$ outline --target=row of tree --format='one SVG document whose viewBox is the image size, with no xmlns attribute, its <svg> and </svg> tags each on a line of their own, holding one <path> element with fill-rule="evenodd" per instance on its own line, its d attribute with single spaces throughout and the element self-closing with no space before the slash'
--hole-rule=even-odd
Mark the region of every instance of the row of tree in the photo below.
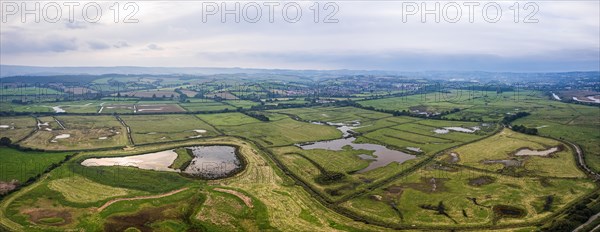
<svg viewBox="0 0 600 232">
<path fill-rule="evenodd" d="M 530 113 L 526 112 L 519 112 L 513 115 L 509 115 L 505 116 L 504 117 L 501 122 L 505 125 L 508 125 L 514 121 L 520 118 L 522 118 L 530 115 Z"/>
<path fill-rule="evenodd" d="M 538 134 L 538 130 L 535 128 L 529 128 L 525 126 L 521 125 L 515 125 L 511 127 L 512 130 L 518 132 L 531 135 L 536 135 Z"/>
<path fill-rule="evenodd" d="M 252 117 L 260 121 L 266 122 L 270 120 L 266 115 L 259 113 L 247 111 L 244 111 L 243 113 L 248 116 Z"/>
</svg>

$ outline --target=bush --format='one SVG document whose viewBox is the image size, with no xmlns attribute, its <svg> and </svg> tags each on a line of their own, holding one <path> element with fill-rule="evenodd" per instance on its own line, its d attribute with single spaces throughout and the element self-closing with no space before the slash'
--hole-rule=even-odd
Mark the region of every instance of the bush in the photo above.
<svg viewBox="0 0 600 232">
<path fill-rule="evenodd" d="M 12 144 L 12 142 L 10 138 L 6 137 L 2 137 L 1 139 L 0 137 L 0 146 L 8 146 Z"/>
<path fill-rule="evenodd" d="M 268 117 L 263 114 L 261 114 L 253 112 L 242 112 L 246 115 L 254 118 L 260 121 L 266 122 L 270 120 Z"/>
<path fill-rule="evenodd" d="M 315 178 L 315 182 L 316 182 L 319 184 L 323 184 L 323 185 L 335 183 L 344 179 L 345 177 L 345 175 L 343 173 L 327 171 L 328 172 L 324 172 Z"/>
<path fill-rule="evenodd" d="M 530 135 L 536 135 L 538 134 L 538 130 L 535 128 L 529 128 L 522 125 L 514 125 L 516 126 L 512 126 L 512 130 L 518 132 Z"/>
</svg>

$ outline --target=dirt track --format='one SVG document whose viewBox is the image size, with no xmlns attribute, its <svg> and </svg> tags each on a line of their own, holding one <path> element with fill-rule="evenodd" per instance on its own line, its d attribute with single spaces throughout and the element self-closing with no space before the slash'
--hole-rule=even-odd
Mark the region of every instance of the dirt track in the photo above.
<svg viewBox="0 0 600 232">
<path fill-rule="evenodd" d="M 242 200 L 249 208 L 253 208 L 253 206 L 251 198 L 247 196 L 242 193 L 238 192 L 234 190 L 218 188 L 214 188 L 213 190 L 221 192 L 228 193 L 234 195 Z"/>
<path fill-rule="evenodd" d="M 186 190 L 189 188 L 181 188 L 183 189 L 176 190 L 166 193 L 158 195 L 148 196 L 144 196 L 128 198 L 124 198 L 114 199 L 107 202 L 96 210 L 99 212 L 102 211 L 109 206 L 117 202 L 124 201 L 138 200 L 147 199 L 153 199 L 160 198 L 173 195 Z"/>
</svg>

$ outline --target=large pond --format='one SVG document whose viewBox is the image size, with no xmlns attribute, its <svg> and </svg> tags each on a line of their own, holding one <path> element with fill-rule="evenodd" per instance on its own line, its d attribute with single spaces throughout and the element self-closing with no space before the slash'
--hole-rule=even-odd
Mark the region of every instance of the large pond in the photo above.
<svg viewBox="0 0 600 232">
<path fill-rule="evenodd" d="M 373 150 L 376 157 L 374 157 L 367 155 L 360 155 L 361 158 L 367 160 L 372 160 L 368 167 L 358 171 L 358 173 L 362 173 L 381 167 L 385 166 L 392 162 L 402 163 L 408 160 L 416 158 L 416 156 L 399 151 L 389 149 L 382 145 L 363 143 L 353 143 L 357 139 L 351 136 L 351 130 L 356 127 L 344 126 L 339 126 L 336 128 L 344 134 L 344 138 L 334 140 L 317 142 L 298 146 L 305 150 L 312 149 L 323 149 L 337 151 L 342 151 L 344 146 L 350 146 L 356 150 Z M 331 125 L 337 125 L 332 123 L 327 123 Z"/>
<path fill-rule="evenodd" d="M 191 147 L 186 147 L 194 157 L 187 167 L 183 170 L 174 169 L 169 166 L 177 159 L 178 154 L 173 150 L 169 150 L 144 154 L 140 155 L 121 157 L 93 158 L 84 160 L 81 164 L 85 166 L 129 166 L 149 170 L 178 172 L 209 179 L 214 179 L 226 177 L 242 168 L 242 163 L 236 154 L 236 148 L 229 146 L 195 146 Z"/>
<path fill-rule="evenodd" d="M 177 172 L 180 170 L 171 169 L 169 167 L 177 157 L 177 153 L 173 150 L 167 150 L 163 151 L 131 156 L 121 157 L 93 158 L 87 159 L 80 163 L 84 166 L 129 166 L 147 170 L 166 171 L 170 171 Z"/>
<path fill-rule="evenodd" d="M 514 154 L 517 156 L 547 156 L 555 152 L 559 151 L 559 148 L 557 147 L 552 147 L 552 148 L 545 150 L 539 150 L 521 149 L 517 151 L 518 152 Z"/>
<path fill-rule="evenodd" d="M 198 146 L 186 148 L 191 150 L 195 157 L 183 172 L 189 174 L 206 178 L 213 179 L 225 177 L 233 173 L 242 168 L 242 163 L 237 156 L 235 147 L 227 146 Z"/>
</svg>

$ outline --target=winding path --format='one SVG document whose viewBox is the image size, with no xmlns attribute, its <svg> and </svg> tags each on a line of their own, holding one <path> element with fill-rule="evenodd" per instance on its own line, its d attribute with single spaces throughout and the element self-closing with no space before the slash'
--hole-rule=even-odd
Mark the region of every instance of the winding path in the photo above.
<svg viewBox="0 0 600 232">
<path fill-rule="evenodd" d="M 217 188 L 212 189 L 219 192 L 229 193 L 237 197 L 242 200 L 245 204 L 247 206 L 250 208 L 253 208 L 252 199 L 244 194 L 240 192 L 233 190 L 229 189 Z"/>
<path fill-rule="evenodd" d="M 124 198 L 114 199 L 107 202 L 96 210 L 99 212 L 102 211 L 109 206 L 115 203 L 122 201 L 142 200 L 143 199 L 155 199 L 170 196 L 186 190 L 190 188 L 185 187 L 181 189 L 158 195 L 146 196 L 135 197 L 129 198 Z"/>
</svg>

